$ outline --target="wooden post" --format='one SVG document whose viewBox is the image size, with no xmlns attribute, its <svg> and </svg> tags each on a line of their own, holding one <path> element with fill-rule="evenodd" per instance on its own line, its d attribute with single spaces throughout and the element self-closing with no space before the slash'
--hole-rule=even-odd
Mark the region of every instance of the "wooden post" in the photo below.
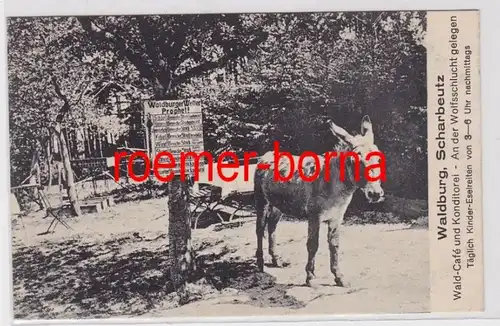
<svg viewBox="0 0 500 326">
<path fill-rule="evenodd" d="M 88 134 L 88 130 L 86 126 L 82 128 L 83 140 L 84 154 L 84 158 L 90 157 L 90 142 Z"/>
<path fill-rule="evenodd" d="M 50 188 L 52 185 L 53 172 L 53 168 L 52 163 L 53 165 L 52 158 L 53 156 L 51 148 L 53 147 L 51 145 L 52 141 L 52 137 L 50 132 L 49 139 L 47 142 L 46 149 L 46 154 L 48 173 L 48 190 L 50 190 Z"/>
<path fill-rule="evenodd" d="M 97 129 L 96 134 L 97 135 L 96 139 L 99 150 L 99 157 L 103 157 L 103 149 L 102 134 Z"/>
<path fill-rule="evenodd" d="M 145 116 L 143 125 L 145 134 L 145 145 L 148 157 L 151 157 L 150 144 L 149 136 L 150 131 L 149 124 L 150 121 L 147 116 Z"/>
<path fill-rule="evenodd" d="M 183 288 L 189 275 L 195 270 L 194 254 L 192 250 L 191 239 L 191 216 L 189 206 L 189 191 L 187 182 L 181 180 L 180 174 L 178 175 L 168 184 L 168 227 L 169 251 L 170 279 L 176 291 Z M 150 143 L 151 138 L 154 139 L 154 131 L 151 136 L 149 133 L 153 126 L 152 122 L 145 111 L 143 109 L 144 118 L 142 122 L 144 127 L 146 136 L 145 143 L 149 158 L 157 154 L 151 150 L 154 145 Z"/>
<path fill-rule="evenodd" d="M 168 200 L 169 218 L 168 234 L 169 242 L 170 278 L 176 290 L 183 287 L 189 274 L 195 269 L 194 255 L 192 250 L 191 239 L 191 217 L 188 200 L 189 193 L 187 183 L 180 180 L 180 176 L 176 176 L 169 184 L 169 196 Z"/>
<path fill-rule="evenodd" d="M 91 126 L 88 126 L 87 129 L 88 133 L 89 145 L 89 157 L 94 157 L 95 147 L 95 142 L 93 132 L 93 130 Z"/>
<path fill-rule="evenodd" d="M 59 193 L 60 203 L 62 206 L 63 202 L 63 179 L 62 174 L 63 168 L 61 168 L 61 164 L 58 163 L 57 165 L 58 177 L 58 183 Z"/>
</svg>

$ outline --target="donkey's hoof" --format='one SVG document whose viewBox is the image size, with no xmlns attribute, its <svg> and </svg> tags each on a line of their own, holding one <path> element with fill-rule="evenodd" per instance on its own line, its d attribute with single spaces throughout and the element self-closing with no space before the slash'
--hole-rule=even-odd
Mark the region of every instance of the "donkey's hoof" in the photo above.
<svg viewBox="0 0 500 326">
<path fill-rule="evenodd" d="M 312 272 L 308 272 L 306 278 L 305 285 L 311 287 L 312 285 L 311 286 L 311 281 L 315 278 L 315 274 Z"/>
<path fill-rule="evenodd" d="M 350 286 L 350 285 L 347 281 L 346 282 L 344 278 L 339 277 L 335 277 L 335 282 L 337 286 L 342 287 L 346 287 L 346 288 Z"/>
</svg>

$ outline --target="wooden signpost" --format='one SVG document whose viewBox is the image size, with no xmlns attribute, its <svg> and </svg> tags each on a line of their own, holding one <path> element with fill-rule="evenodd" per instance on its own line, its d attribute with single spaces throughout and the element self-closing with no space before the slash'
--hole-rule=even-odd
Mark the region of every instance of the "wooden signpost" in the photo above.
<svg viewBox="0 0 500 326">
<path fill-rule="evenodd" d="M 145 116 L 151 121 L 151 149 L 150 158 L 152 163 L 156 155 L 161 152 L 170 152 L 174 157 L 176 162 L 176 166 L 173 170 L 176 175 L 180 173 L 180 153 L 192 152 L 199 153 L 204 152 L 201 101 L 196 99 L 189 99 L 185 100 L 146 101 L 144 101 Z M 187 158 L 185 166 L 185 173 L 189 174 L 193 173 L 194 167 L 192 158 Z M 204 164 L 200 161 L 200 173 L 204 168 Z"/>
<path fill-rule="evenodd" d="M 176 176 L 169 183 L 168 216 L 169 255 L 170 263 L 170 277 L 176 290 L 184 285 L 188 273 L 194 270 L 194 258 L 191 245 L 191 219 L 189 207 L 189 191 L 187 183 L 180 178 L 181 169 L 180 162 L 180 154 L 188 152 L 201 153 L 204 149 L 201 101 L 197 99 L 188 99 L 184 100 L 147 100 L 143 102 L 146 121 L 151 133 L 151 149 L 148 154 L 152 165 L 157 154 L 161 152 L 168 152 L 174 155 L 176 167 L 165 171 L 158 169 L 159 175 L 168 174 L 173 170 Z M 191 175 L 194 168 L 193 159 L 188 159 L 185 163 L 184 173 Z M 204 167 L 200 161 L 200 172 Z"/>
</svg>

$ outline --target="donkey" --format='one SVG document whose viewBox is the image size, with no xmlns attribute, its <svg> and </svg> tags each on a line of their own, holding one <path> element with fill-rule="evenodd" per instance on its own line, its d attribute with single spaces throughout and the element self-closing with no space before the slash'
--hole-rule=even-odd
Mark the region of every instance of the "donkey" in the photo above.
<svg viewBox="0 0 500 326">
<path fill-rule="evenodd" d="M 367 153 L 379 151 L 374 142 L 374 136 L 371 122 L 368 116 L 364 116 L 361 123 L 361 133 L 354 136 L 332 122 L 328 121 L 331 132 L 339 139 L 339 143 L 335 148 L 335 152 L 352 152 L 359 157 L 359 172 L 361 177 L 356 182 L 355 175 L 355 159 L 350 155 L 344 160 L 333 158 L 325 162 L 324 156 L 318 156 L 320 160 L 320 174 L 314 181 L 304 181 L 295 170 L 291 179 L 287 181 L 274 181 L 274 155 L 271 151 L 262 156 L 259 162 L 260 166 L 270 166 L 266 169 L 258 168 L 254 174 L 254 189 L 257 218 L 256 226 L 257 244 L 256 257 L 259 271 L 263 272 L 264 268 L 263 249 L 263 241 L 266 225 L 268 230 L 268 251 L 272 259 L 272 266 L 277 267 L 282 266 L 283 262 L 275 249 L 276 244 L 275 235 L 276 228 L 282 214 L 285 214 L 308 220 L 308 236 L 307 243 L 308 259 L 305 267 L 306 275 L 306 285 L 310 286 L 314 277 L 315 265 L 315 258 L 318 248 L 320 223 L 325 221 L 328 225 L 328 240 L 330 255 L 330 269 L 334 276 L 336 285 L 341 286 L 347 286 L 338 267 L 339 241 L 339 228 L 343 220 L 346 210 L 352 199 L 354 193 L 358 188 L 362 189 L 367 200 L 371 203 L 376 203 L 384 200 L 384 192 L 381 186 L 380 178 L 376 181 L 368 181 L 363 177 L 364 167 L 369 166 L 380 166 L 380 157 L 373 155 L 367 161 Z M 310 175 L 316 173 L 314 159 L 307 157 L 303 159 L 302 167 L 298 166 L 299 157 L 292 156 L 296 167 L 303 169 L 305 175 Z M 277 165 L 280 173 L 288 174 L 290 170 L 290 159 L 281 157 Z M 380 168 L 371 168 L 369 174 L 372 179 L 376 179 L 377 173 L 382 172 Z M 325 163 L 329 165 L 329 179 L 325 179 Z M 340 181 L 341 168 L 344 168 L 344 180 Z"/>
</svg>

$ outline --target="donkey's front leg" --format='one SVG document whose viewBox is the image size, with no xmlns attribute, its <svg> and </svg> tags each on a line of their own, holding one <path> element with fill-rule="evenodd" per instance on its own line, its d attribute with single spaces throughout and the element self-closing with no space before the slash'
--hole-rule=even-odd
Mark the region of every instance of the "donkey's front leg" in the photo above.
<svg viewBox="0 0 500 326">
<path fill-rule="evenodd" d="M 314 272 L 315 270 L 315 256 L 317 252 L 319 244 L 319 229 L 320 227 L 319 218 L 308 218 L 308 237 L 307 244 L 308 258 L 307 263 L 305 268 L 306 274 L 306 285 L 311 286 L 311 281 L 315 276 Z"/>
<path fill-rule="evenodd" d="M 339 235 L 340 221 L 329 221 L 328 226 L 328 237 L 327 235 L 328 240 L 330 255 L 330 267 L 331 271 L 334 275 L 335 279 L 335 283 L 339 286 L 343 286 L 347 287 L 349 285 L 345 281 L 343 276 L 339 269 Z"/>
</svg>

